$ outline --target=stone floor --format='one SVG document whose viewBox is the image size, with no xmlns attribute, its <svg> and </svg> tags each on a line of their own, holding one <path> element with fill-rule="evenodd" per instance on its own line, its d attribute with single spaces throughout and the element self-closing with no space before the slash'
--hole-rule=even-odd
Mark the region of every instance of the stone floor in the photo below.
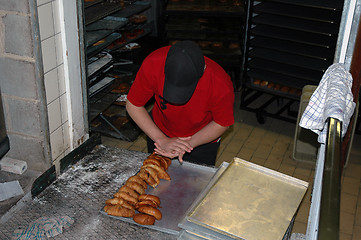
<svg viewBox="0 0 361 240">
<path fill-rule="evenodd" d="M 70 218 L 75 222 L 67 229 L 65 228 L 61 234 L 50 239 L 58 239 L 67 240 L 92 239 L 96 240 L 105 239 L 110 240 L 122 239 L 126 240 L 141 239 L 148 239 L 167 240 L 176 239 L 175 235 L 146 228 L 137 226 L 120 220 L 115 220 L 99 212 L 104 208 L 105 200 L 111 197 L 129 177 L 137 173 L 141 166 L 142 162 L 140 159 L 145 159 L 148 154 L 139 152 L 105 146 L 99 144 L 95 149 L 61 175 L 59 178 L 32 200 L 27 202 L 20 208 L 9 216 L 6 222 L 0 222 L 0 239 L 4 240 L 11 239 L 13 232 L 18 229 L 25 230 L 27 226 L 35 226 L 34 221 L 44 218 L 49 218 L 53 219 L 61 217 Z M 36 226 L 32 229 L 37 230 Z"/>
<path fill-rule="evenodd" d="M 311 191 L 314 175 L 315 163 L 296 161 L 293 158 L 293 148 L 295 129 L 295 124 L 272 118 L 267 118 L 265 124 L 259 124 L 255 114 L 237 109 L 236 112 L 236 122 L 223 136 L 217 159 L 217 166 L 224 161 L 229 162 L 236 156 L 243 159 L 309 182 L 310 186 L 296 216 L 293 232 L 298 233 L 306 233 L 308 214 L 310 205 Z M 361 142 L 361 135 L 355 135 L 349 161 L 343 173 L 342 179 L 341 198 L 340 231 L 340 240 L 352 240 L 361 239 Z M 102 137 L 103 144 L 120 148 L 146 152 L 146 140 L 143 134 L 134 142 L 128 142 L 106 137 Z"/>
<path fill-rule="evenodd" d="M 309 182 L 310 186 L 296 216 L 293 232 L 298 233 L 306 233 L 308 214 L 310 205 L 311 191 L 314 175 L 315 164 L 311 162 L 295 161 L 293 158 L 293 149 L 295 128 L 295 124 L 268 117 L 263 125 L 258 122 L 255 114 L 247 111 L 239 110 L 237 102 L 235 111 L 236 123 L 226 132 L 222 138 L 221 144 L 217 159 L 217 166 L 224 161 L 229 162 L 236 156 L 243 159 Z M 344 169 L 342 177 L 341 200 L 340 229 L 340 240 L 352 240 L 361 239 L 361 147 L 361 135 L 355 135 L 347 167 Z M 139 152 L 146 152 L 146 141 L 144 135 L 140 135 L 137 140 L 133 142 L 129 142 L 103 136 L 102 139 L 102 144 L 120 150 L 133 150 Z M 9 224 L 13 226 L 17 224 L 21 227 L 32 220 L 25 212 L 21 211 L 22 215 L 15 215 Z M 83 223 L 89 226 L 93 224 L 92 230 L 99 223 L 99 219 L 92 218 L 92 223 L 90 218 Z M 40 201 L 29 206 L 34 210 L 39 217 L 41 213 L 37 209 L 43 202 Z M 81 211 L 76 214 L 84 214 L 90 211 L 86 206 L 80 206 Z M 93 207 L 90 197 L 86 195 L 80 195 L 87 200 L 86 204 Z M 73 211 L 70 203 L 66 203 L 67 209 L 65 213 Z M 99 230 L 103 232 L 109 230 L 109 227 L 102 225 L 104 229 Z M 50 212 L 58 213 L 58 210 L 49 207 Z M 0 227 L 0 239 L 8 239 L 1 235 L 2 228 Z M 79 207 L 83 202 L 79 201 L 75 203 Z M 68 239 L 82 239 L 76 236 Z M 107 239 L 113 239 L 109 233 Z M 100 203 L 93 203 L 97 208 Z M 66 239 L 65 235 L 58 239 Z M 46 198 L 46 196 L 42 192 L 42 197 Z M 87 239 L 98 239 L 95 237 Z M 59 199 L 63 196 L 59 194 Z M 133 239 L 124 237 L 123 239 Z"/>
<path fill-rule="evenodd" d="M 0 171 L 0 183 L 2 183 L 14 181 L 18 180 L 20 185 L 23 189 L 25 196 L 28 192 L 30 198 L 30 192 L 32 187 L 32 183 L 42 174 L 39 172 L 28 169 L 21 175 L 3 171 Z M 9 210 L 10 209 L 16 205 L 18 201 L 24 197 L 23 195 L 18 195 L 20 196 L 15 197 L 2 201 L 0 201 L 0 218 L 6 214 Z"/>
</svg>

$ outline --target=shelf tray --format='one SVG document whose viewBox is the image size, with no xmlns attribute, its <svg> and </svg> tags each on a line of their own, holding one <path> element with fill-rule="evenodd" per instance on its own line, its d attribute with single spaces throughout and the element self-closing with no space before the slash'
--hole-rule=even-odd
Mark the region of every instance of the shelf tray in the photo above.
<svg viewBox="0 0 361 240">
<path fill-rule="evenodd" d="M 259 48 L 256 48 L 249 51 L 249 57 L 254 58 L 258 58 L 273 61 L 290 65 L 302 67 L 308 69 L 316 70 L 324 72 L 332 63 L 332 61 L 325 61 L 317 59 L 302 56 L 291 54 L 286 53 L 272 50 Z"/>
<path fill-rule="evenodd" d="M 151 7 L 151 5 L 149 2 L 145 1 L 137 1 L 130 5 L 128 5 L 123 9 L 112 14 L 112 16 L 116 17 L 127 18 L 133 15 L 144 11 Z"/>
<path fill-rule="evenodd" d="M 100 40 L 111 34 L 113 32 L 119 29 L 125 25 L 126 25 L 128 21 L 126 18 L 122 18 L 110 16 L 108 16 L 96 22 L 91 24 L 86 27 L 86 47 L 88 47 Z"/>
<path fill-rule="evenodd" d="M 199 16 L 210 16 L 208 15 L 216 16 L 237 17 L 241 16 L 245 16 L 244 1 L 238 1 L 239 5 L 234 5 L 233 2 L 235 1 L 227 1 L 223 3 L 218 0 L 195 0 L 194 2 L 184 1 L 169 1 L 166 8 L 166 13 L 173 15 L 190 15 L 195 14 Z"/>
<path fill-rule="evenodd" d="M 119 93 L 111 93 L 111 90 L 115 88 L 115 87 L 119 85 L 119 82 L 116 78 L 111 84 L 102 89 L 90 98 L 89 105 L 89 122 L 90 122 L 95 119 L 98 115 L 106 110 L 121 94 Z"/>
<path fill-rule="evenodd" d="M 95 0 L 91 1 L 86 1 L 88 2 L 84 1 L 84 8 L 87 8 L 99 3 L 103 2 L 105 0 Z"/>
<path fill-rule="evenodd" d="M 338 23 L 340 22 L 342 11 L 331 11 L 323 9 L 313 8 L 286 4 L 271 2 L 264 2 L 259 4 L 254 7 L 254 13 L 268 13 L 278 15 L 288 16 L 290 17 L 310 20 L 319 22 Z"/>
<path fill-rule="evenodd" d="M 336 36 L 338 33 L 338 28 L 339 28 L 337 24 L 331 24 L 329 23 L 312 21 L 303 19 L 300 19 L 289 17 L 275 15 L 263 14 L 252 18 L 252 24 L 263 24 L 278 27 L 314 33 L 325 35 L 332 35 Z"/>
<path fill-rule="evenodd" d="M 317 83 L 319 82 L 311 81 L 307 81 L 307 80 L 294 77 L 292 77 L 277 73 L 265 70 L 259 69 L 251 69 L 246 72 L 247 76 L 252 78 L 254 79 L 258 79 L 267 81 L 271 82 L 285 86 L 292 87 L 297 89 L 301 89 L 306 85 L 318 84 Z M 273 93 L 271 92 L 276 93 L 281 91 L 274 91 L 268 90 L 268 92 Z M 267 90 L 268 89 L 264 87 L 260 88 L 258 89 L 263 89 Z"/>
<path fill-rule="evenodd" d="M 177 226 L 184 216 L 186 212 L 193 203 L 200 193 L 217 173 L 224 170 L 227 163 L 222 164 L 218 169 L 216 168 L 184 162 L 181 166 L 177 160 L 173 160 L 171 165 L 167 171 L 173 180 L 167 181 L 162 180 L 158 186 L 154 189 L 150 187 L 146 190 L 146 194 L 151 194 L 157 196 L 161 199 L 161 204 L 162 220 L 156 221 L 154 225 L 140 225 L 134 222 L 132 218 L 117 217 L 108 215 L 101 209 L 101 213 L 116 219 L 144 227 L 175 235 L 179 234 L 182 229 Z"/>
<path fill-rule="evenodd" d="M 109 45 L 116 40 L 122 37 L 123 36 L 119 33 L 113 32 L 115 33 L 112 33 L 106 37 L 104 43 L 102 43 L 98 45 L 94 46 L 94 45 L 89 46 L 86 51 L 87 51 L 87 58 L 90 58 L 94 56 L 100 52 Z"/>
<path fill-rule="evenodd" d="M 91 87 L 89 89 L 89 96 L 91 97 L 93 96 L 108 86 L 113 83 L 114 79 L 114 78 L 107 77 L 103 79 L 95 84 Z"/>
<path fill-rule="evenodd" d="M 308 183 L 292 177 L 238 158 L 235 158 L 212 185 L 208 185 L 203 191 L 195 203 L 190 209 L 184 219 L 180 224 L 181 228 L 206 236 L 216 236 L 216 239 L 237 239 L 254 240 L 258 239 L 267 240 L 282 239 L 286 232 L 301 202 L 308 187 Z"/>
<path fill-rule="evenodd" d="M 326 61 L 332 60 L 334 57 L 334 53 L 333 49 L 327 48 L 318 47 L 311 45 L 294 42 L 289 41 L 280 39 L 274 39 L 263 37 L 257 36 L 249 41 L 249 46 L 254 47 L 259 47 L 284 52 L 291 54 L 294 54 L 302 56 L 314 58 Z"/>
<path fill-rule="evenodd" d="M 251 35 L 274 38 L 274 39 L 278 39 L 290 41 L 298 43 L 307 44 L 320 47 L 331 48 L 335 48 L 337 42 L 337 38 L 323 35 L 319 34 L 312 33 L 281 28 L 264 25 L 257 25 L 251 29 Z"/>
<path fill-rule="evenodd" d="M 88 25 L 97 21 L 105 17 L 122 9 L 123 7 L 120 3 L 100 2 L 102 3 L 95 4 L 91 6 L 84 9 L 85 19 L 85 25 Z"/>
<path fill-rule="evenodd" d="M 112 64 L 113 63 L 112 58 L 106 55 L 98 58 L 93 57 L 95 58 L 90 59 L 91 63 L 88 64 L 87 78 L 90 79 L 99 74 L 99 72 L 106 71 L 105 69 L 109 68 Z"/>
<path fill-rule="evenodd" d="M 293 5 L 300 6 L 316 8 L 334 11 L 342 11 L 343 5 L 343 1 L 337 0 L 316 0 L 318 1 L 312 0 L 271 0 L 272 2 L 285 3 Z"/>
<path fill-rule="evenodd" d="M 288 76 L 297 78 L 304 79 L 307 81 L 310 81 L 319 82 L 322 77 L 323 73 L 322 71 L 312 70 L 286 64 L 281 64 L 273 61 L 269 61 L 261 59 L 256 58 L 249 61 L 248 61 L 247 65 L 249 68 L 256 69 L 261 69 L 273 72 L 282 74 Z"/>
</svg>

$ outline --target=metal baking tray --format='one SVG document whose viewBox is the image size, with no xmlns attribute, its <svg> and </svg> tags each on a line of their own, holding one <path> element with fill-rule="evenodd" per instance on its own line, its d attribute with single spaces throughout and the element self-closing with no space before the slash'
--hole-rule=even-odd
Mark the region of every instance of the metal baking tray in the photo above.
<svg viewBox="0 0 361 240">
<path fill-rule="evenodd" d="M 119 3 L 104 2 L 100 2 L 100 3 L 93 5 L 90 6 L 84 9 L 85 15 L 85 25 L 88 25 L 97 21 L 105 17 L 118 11 L 123 9 L 123 6 Z"/>
<path fill-rule="evenodd" d="M 187 213 L 184 219 L 180 222 L 179 226 L 187 231 L 192 232 L 204 237 L 204 239 L 235 239 L 254 240 L 258 239 L 267 240 L 283 239 L 283 238 L 301 202 L 308 187 L 309 183 L 235 157 L 229 165 L 216 180 L 213 185 L 209 185 L 202 192 Z"/>
<path fill-rule="evenodd" d="M 161 206 L 162 218 L 160 221 L 156 221 L 154 225 L 140 225 L 134 222 L 132 218 L 128 218 L 112 216 L 101 210 L 101 213 L 113 218 L 134 224 L 174 235 L 179 235 L 180 231 L 182 230 L 178 225 L 183 218 L 184 218 L 187 211 L 205 187 L 210 183 L 212 178 L 217 175 L 225 169 L 228 163 L 224 163 L 218 168 L 211 167 L 184 162 L 181 166 L 177 160 L 173 160 L 171 165 L 167 171 L 171 177 L 171 181 L 161 180 L 161 183 L 155 188 L 149 187 L 146 191 L 146 193 L 158 196 L 161 200 Z"/>
<path fill-rule="evenodd" d="M 88 47 L 102 39 L 106 37 L 115 31 L 126 25 L 129 21 L 125 18 L 116 17 L 110 16 L 108 16 L 96 22 L 91 24 L 86 27 L 86 47 Z"/>
</svg>

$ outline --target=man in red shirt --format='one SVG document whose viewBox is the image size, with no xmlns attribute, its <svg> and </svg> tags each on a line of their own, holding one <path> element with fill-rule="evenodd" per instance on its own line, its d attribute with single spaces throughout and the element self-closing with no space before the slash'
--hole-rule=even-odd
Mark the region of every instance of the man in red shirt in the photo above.
<svg viewBox="0 0 361 240">
<path fill-rule="evenodd" d="M 163 47 L 154 51 L 144 60 L 128 94 L 126 108 L 129 114 L 137 125 L 143 130 L 148 137 L 148 151 L 157 153 L 171 158 L 178 157 L 180 162 L 184 160 L 201 164 L 214 165 L 216 160 L 220 137 L 234 122 L 233 110 L 234 98 L 234 91 L 232 82 L 226 72 L 214 61 L 204 56 L 198 45 L 191 41 L 181 41 L 172 46 Z M 144 106 L 153 96 L 155 100 L 154 106 L 150 116 Z"/>
</svg>

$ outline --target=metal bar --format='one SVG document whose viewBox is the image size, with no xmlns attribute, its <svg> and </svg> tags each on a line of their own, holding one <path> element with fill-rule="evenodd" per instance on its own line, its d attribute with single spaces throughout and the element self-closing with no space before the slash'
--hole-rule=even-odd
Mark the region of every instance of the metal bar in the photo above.
<svg viewBox="0 0 361 240">
<path fill-rule="evenodd" d="M 340 195 L 341 181 L 341 133 L 342 125 L 340 121 L 333 118 L 328 118 L 328 131 L 326 143 L 326 150 L 322 185 L 322 189 L 320 211 L 319 227 L 318 240 L 338 240 L 339 238 Z"/>
<path fill-rule="evenodd" d="M 262 109 L 262 110 L 267 107 L 273 102 L 277 100 L 277 97 L 276 96 L 272 96 L 272 97 L 259 107 L 258 108 L 258 109 Z"/>
<path fill-rule="evenodd" d="M 285 111 L 288 110 L 287 113 L 288 113 L 292 112 L 290 110 L 290 106 L 292 105 L 294 101 L 293 100 L 289 100 L 283 107 L 276 112 L 276 115 L 280 115 L 281 114 Z"/>
<path fill-rule="evenodd" d="M 114 125 L 108 120 L 107 119 L 101 112 L 99 115 L 112 129 L 118 134 L 121 139 L 125 140 L 127 139 Z"/>
<path fill-rule="evenodd" d="M 262 92 L 258 91 L 254 93 L 252 94 L 254 95 L 248 96 L 253 93 L 251 92 L 253 91 L 248 91 L 243 93 L 242 92 L 242 97 L 243 101 L 241 101 L 241 108 L 245 106 L 247 106 L 258 98 L 263 94 Z"/>
</svg>

